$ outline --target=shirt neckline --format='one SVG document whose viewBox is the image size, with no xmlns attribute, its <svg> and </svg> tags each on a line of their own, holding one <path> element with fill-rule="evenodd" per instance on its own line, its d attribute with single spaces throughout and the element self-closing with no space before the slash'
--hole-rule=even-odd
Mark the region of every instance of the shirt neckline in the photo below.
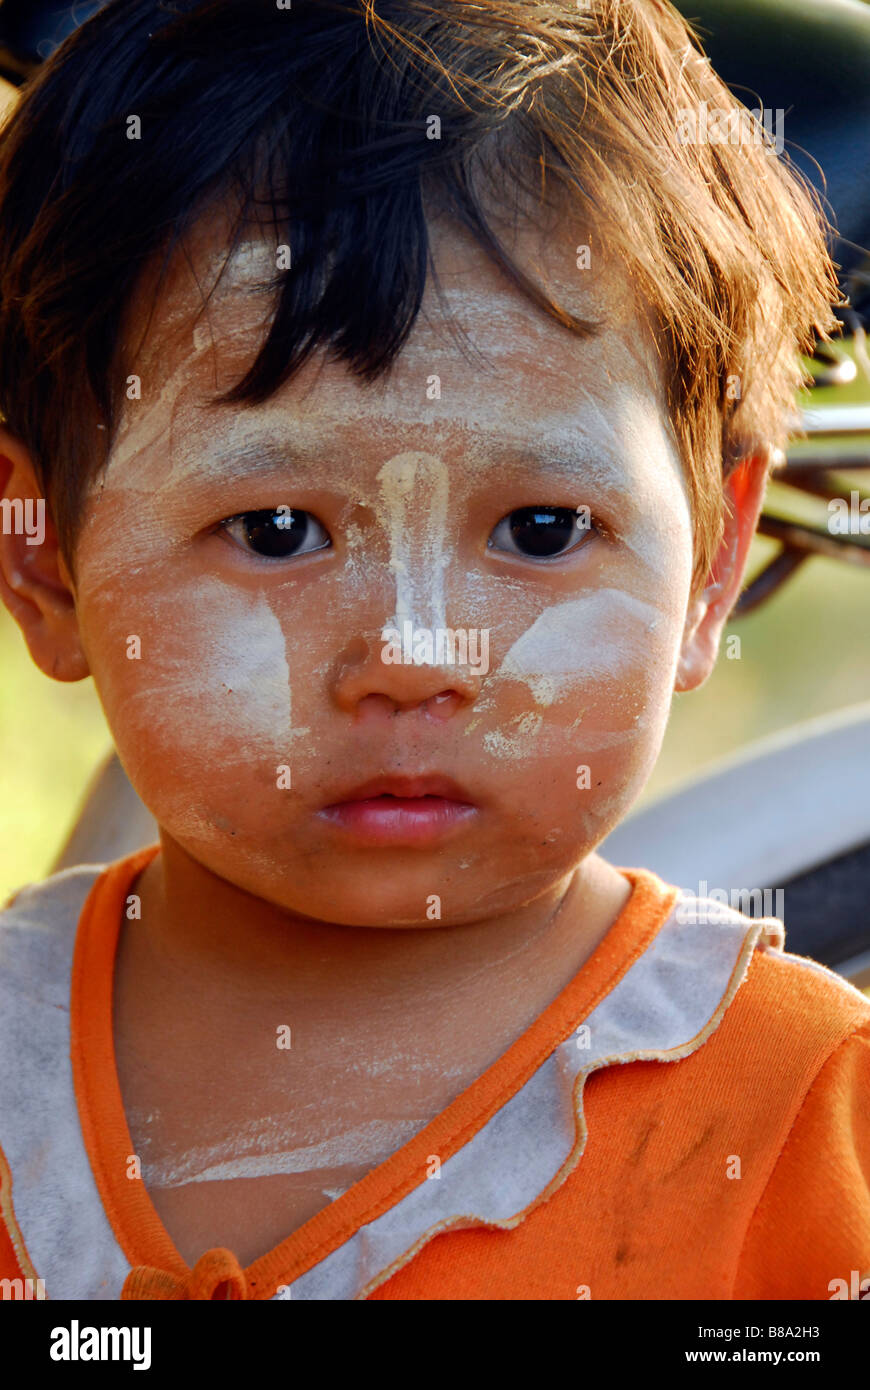
<svg viewBox="0 0 870 1390">
<path fill-rule="evenodd" d="M 245 1268 L 250 1298 L 271 1299 L 278 1284 L 290 1284 L 425 1180 L 428 1155 L 438 1153 L 443 1162 L 469 1141 L 617 984 L 648 946 L 670 914 L 679 891 L 644 869 L 619 869 L 631 886 L 630 896 L 601 942 L 567 985 L 510 1047 L 425 1127 L 331 1203 Z M 150 1266 L 185 1280 L 190 1271 L 157 1213 L 142 1179 L 127 1178 L 128 1164 L 133 1151 L 116 1068 L 113 1027 L 114 967 L 126 896 L 133 881 L 161 850 L 158 842 L 109 865 L 95 882 L 80 913 L 73 956 L 70 1014 L 71 1057 L 74 1086 L 84 1144 L 106 1214 L 120 1246 L 132 1267 Z"/>
</svg>

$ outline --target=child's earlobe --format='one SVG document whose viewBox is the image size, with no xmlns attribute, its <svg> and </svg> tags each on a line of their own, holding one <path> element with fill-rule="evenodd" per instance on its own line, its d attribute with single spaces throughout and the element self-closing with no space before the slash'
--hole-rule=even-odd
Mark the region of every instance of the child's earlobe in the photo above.
<svg viewBox="0 0 870 1390">
<path fill-rule="evenodd" d="M 674 683 L 674 690 L 679 693 L 695 689 L 707 679 L 715 661 L 715 646 L 711 644 L 710 619 L 709 606 L 703 594 L 690 599 Z"/>
<path fill-rule="evenodd" d="M 688 609 L 674 687 L 679 692 L 695 689 L 706 681 L 716 662 L 722 631 L 739 595 L 750 547 L 764 498 L 770 462 L 770 450 L 763 450 L 742 462 L 725 481 L 725 506 L 722 538 L 703 591 L 691 599 Z"/>
<path fill-rule="evenodd" d="M 75 608 L 74 588 L 59 547 L 55 526 L 38 484 L 29 453 L 7 431 L 0 426 L 0 599 L 20 627 L 34 663 L 47 675 L 63 682 L 81 680 L 91 673 L 81 644 Z"/>
</svg>

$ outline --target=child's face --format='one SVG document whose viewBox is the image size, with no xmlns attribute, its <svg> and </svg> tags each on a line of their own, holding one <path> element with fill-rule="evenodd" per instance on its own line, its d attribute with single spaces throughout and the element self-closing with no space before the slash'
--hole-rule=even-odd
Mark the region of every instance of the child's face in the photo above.
<svg viewBox="0 0 870 1390">
<path fill-rule="evenodd" d="M 463 234 L 435 225 L 432 246 L 448 309 L 488 360 L 470 359 L 451 336 L 431 286 L 411 337 L 389 378 L 367 386 L 341 365 L 313 363 L 262 406 L 207 408 L 204 400 L 235 383 L 251 363 L 261 335 L 264 302 L 244 284 L 274 274 L 274 250 L 253 242 L 237 256 L 196 330 L 191 323 L 201 300 L 181 261 L 133 370 L 141 377 L 141 400 L 131 400 L 103 483 L 91 493 L 77 551 L 76 611 L 84 649 L 130 781 L 165 831 L 198 861 L 239 888 L 318 920 L 372 925 L 457 923 L 495 914 L 530 900 L 567 874 L 623 816 L 644 783 L 659 750 L 684 641 L 692 566 L 691 512 L 651 338 L 617 270 L 577 268 L 576 230 L 523 234 L 514 248 L 575 312 L 605 320 L 599 336 L 583 341 L 538 311 Z M 372 779 L 389 775 L 450 777 L 473 810 L 441 805 L 445 827 L 389 814 L 382 801 L 365 815 L 323 813 Z M 385 627 L 467 631 L 471 665 L 383 661 Z M 292 531 L 273 523 L 217 529 L 228 517 L 283 508 L 293 513 Z M 199 231 L 194 261 L 205 285 L 220 241 Z M 529 508 L 515 532 L 505 518 Z"/>
</svg>

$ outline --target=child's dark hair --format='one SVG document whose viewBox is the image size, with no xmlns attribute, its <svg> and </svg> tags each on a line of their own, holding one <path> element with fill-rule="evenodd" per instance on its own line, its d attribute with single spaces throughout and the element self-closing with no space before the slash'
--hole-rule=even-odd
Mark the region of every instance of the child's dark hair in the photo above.
<svg viewBox="0 0 870 1390">
<path fill-rule="evenodd" d="M 435 206 L 462 221 L 538 305 L 578 332 L 588 331 L 504 253 L 484 208 L 530 213 L 542 224 L 567 192 L 576 210 L 577 241 L 591 244 L 592 266 L 620 258 L 658 323 L 671 417 L 686 471 L 696 526 L 696 584 L 705 578 L 721 534 L 724 473 L 761 441 L 783 445 L 802 372 L 798 355 L 834 328 L 835 283 L 816 197 L 762 142 L 692 143 L 678 138 L 680 114 L 702 106 L 742 111 L 696 48 L 689 28 L 666 0 L 474 0 L 294 0 L 288 9 L 271 0 L 112 0 L 57 51 L 31 86 L 0 138 L 0 407 L 9 428 L 30 451 L 70 569 L 87 494 L 109 456 L 125 396 L 124 318 L 147 264 L 166 266 L 195 221 L 218 206 L 233 212 L 230 252 L 252 221 L 270 225 L 291 251 L 291 269 L 275 272 L 275 315 L 256 361 L 224 400 L 251 404 L 268 398 L 317 347 L 326 347 L 368 380 L 379 376 L 400 351 L 419 309 L 428 270 L 427 212 Z"/>
</svg>

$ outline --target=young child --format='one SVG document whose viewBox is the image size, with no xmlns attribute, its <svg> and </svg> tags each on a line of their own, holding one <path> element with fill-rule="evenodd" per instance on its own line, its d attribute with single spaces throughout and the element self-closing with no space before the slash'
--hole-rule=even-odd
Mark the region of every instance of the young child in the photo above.
<svg viewBox="0 0 870 1390">
<path fill-rule="evenodd" d="M 125 771 L 160 826 L 159 842 L 110 865 L 85 864 L 20 890 L 0 915 L 0 1288 L 64 1299 L 831 1299 L 870 1274 L 870 1002 L 826 968 L 784 953 L 782 925 L 696 901 L 643 868 L 614 868 L 594 851 L 640 794 L 661 746 L 672 694 L 704 682 L 737 593 L 773 453 L 788 437 L 802 351 L 832 330 L 836 283 L 816 205 L 714 74 L 667 0 L 524 3 L 446 0 L 113 0 L 63 45 L 27 93 L 0 142 L 0 483 L 13 518 L 46 499 L 43 543 L 18 524 L 0 536 L 0 591 L 41 671 L 63 682 L 93 676 Z"/>
</svg>

